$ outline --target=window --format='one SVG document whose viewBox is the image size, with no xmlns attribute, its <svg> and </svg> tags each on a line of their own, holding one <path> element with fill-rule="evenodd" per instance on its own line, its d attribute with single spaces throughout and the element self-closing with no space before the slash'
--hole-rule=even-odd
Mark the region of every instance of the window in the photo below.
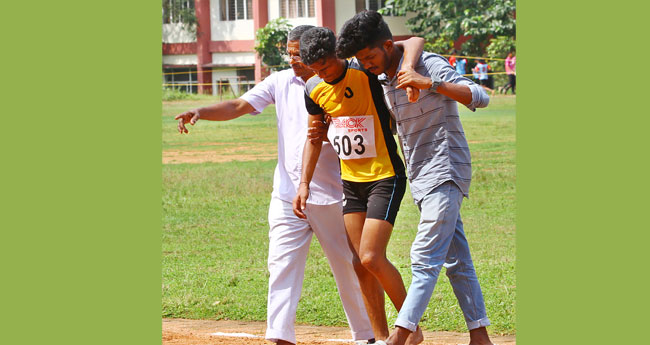
<svg viewBox="0 0 650 345">
<path fill-rule="evenodd" d="M 252 19 L 253 15 L 252 6 L 252 0 L 220 0 L 220 17 L 222 21 L 230 21 Z"/>
<path fill-rule="evenodd" d="M 183 17 L 194 14 L 195 9 L 195 5 L 194 0 L 162 0 L 162 6 L 163 24 L 176 23 L 184 22 Z"/>
<path fill-rule="evenodd" d="M 366 4 L 366 9 L 376 11 L 382 8 L 385 4 L 385 0 L 365 0 Z"/>
<path fill-rule="evenodd" d="M 175 66 L 163 67 L 163 74 L 164 80 L 163 85 L 165 88 L 174 89 L 188 93 L 198 93 L 197 76 L 197 69 L 195 65 L 193 66 L 187 66 L 183 67 L 179 66 Z"/>
<path fill-rule="evenodd" d="M 360 12 L 364 10 L 371 10 L 378 11 L 386 6 L 386 0 L 356 0 L 356 13 Z M 389 16 L 393 15 L 391 12 L 392 5 L 385 10 L 385 14 L 382 16 Z"/>
<path fill-rule="evenodd" d="M 286 18 L 311 17 L 315 17 L 315 9 L 314 0 L 280 0 L 280 16 Z"/>
</svg>

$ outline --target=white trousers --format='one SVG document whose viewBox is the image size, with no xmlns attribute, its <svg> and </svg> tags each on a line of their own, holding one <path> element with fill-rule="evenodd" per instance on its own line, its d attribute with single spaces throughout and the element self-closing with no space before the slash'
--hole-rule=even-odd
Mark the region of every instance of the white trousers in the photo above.
<svg viewBox="0 0 650 345">
<path fill-rule="evenodd" d="M 268 268 L 270 273 L 268 294 L 266 339 L 273 341 L 284 340 L 296 344 L 294 323 L 296 318 L 296 310 L 301 293 L 307 257 L 313 232 L 315 233 L 328 260 L 336 282 L 340 297 L 354 340 L 370 339 L 374 337 L 363 301 L 358 280 L 352 264 L 352 253 L 349 247 L 343 221 L 342 210 L 342 203 L 330 205 L 319 205 L 307 204 L 305 212 L 307 219 L 301 219 L 294 215 L 291 203 L 273 197 L 269 209 L 269 245 Z"/>
</svg>

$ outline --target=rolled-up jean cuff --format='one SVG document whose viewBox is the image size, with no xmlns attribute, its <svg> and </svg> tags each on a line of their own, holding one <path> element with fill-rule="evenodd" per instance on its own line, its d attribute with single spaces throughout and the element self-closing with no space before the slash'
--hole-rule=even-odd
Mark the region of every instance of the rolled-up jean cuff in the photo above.
<svg viewBox="0 0 650 345">
<path fill-rule="evenodd" d="M 395 322 L 395 326 L 398 326 L 406 329 L 410 331 L 411 332 L 415 332 L 417 328 L 417 324 L 411 322 L 406 320 L 400 319 L 398 318 Z"/>
<path fill-rule="evenodd" d="M 469 321 L 465 322 L 467 323 L 468 330 L 472 330 L 477 328 L 489 326 L 491 324 L 488 318 L 486 317 L 485 317 L 475 321 Z"/>
<path fill-rule="evenodd" d="M 353 340 L 366 340 L 373 339 L 374 337 L 374 333 L 372 329 L 367 330 L 355 332 L 351 330 L 351 334 L 353 338 Z"/>
</svg>

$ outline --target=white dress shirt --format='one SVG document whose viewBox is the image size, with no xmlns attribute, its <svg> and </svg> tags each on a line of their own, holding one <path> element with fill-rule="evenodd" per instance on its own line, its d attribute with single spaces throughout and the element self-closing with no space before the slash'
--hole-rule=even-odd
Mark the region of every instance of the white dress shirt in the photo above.
<svg viewBox="0 0 650 345">
<path fill-rule="evenodd" d="M 278 163 L 274 173 L 273 196 L 278 197 L 282 200 L 291 202 L 296 195 L 301 175 L 302 155 L 307 134 L 308 123 L 308 114 L 304 104 L 305 83 L 301 78 L 296 77 L 292 69 L 288 69 L 274 73 L 240 97 L 253 106 L 257 111 L 251 115 L 259 114 L 267 105 L 275 104 L 276 108 L 278 135 Z M 342 201 L 343 196 L 338 157 L 330 144 L 324 141 L 320 156 L 310 186 L 310 195 L 307 203 L 318 205 L 328 205 Z"/>
</svg>

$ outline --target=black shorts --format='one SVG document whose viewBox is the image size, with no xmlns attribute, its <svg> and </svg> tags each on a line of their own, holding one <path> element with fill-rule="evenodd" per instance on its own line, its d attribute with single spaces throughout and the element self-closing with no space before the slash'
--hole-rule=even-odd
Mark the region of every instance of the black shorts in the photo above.
<svg viewBox="0 0 650 345">
<path fill-rule="evenodd" d="M 358 212 L 366 212 L 366 218 L 386 220 L 393 225 L 405 191 L 406 185 L 406 177 L 393 177 L 371 182 L 354 182 L 343 180 L 343 189 L 345 198 L 343 202 L 343 214 Z"/>
</svg>

